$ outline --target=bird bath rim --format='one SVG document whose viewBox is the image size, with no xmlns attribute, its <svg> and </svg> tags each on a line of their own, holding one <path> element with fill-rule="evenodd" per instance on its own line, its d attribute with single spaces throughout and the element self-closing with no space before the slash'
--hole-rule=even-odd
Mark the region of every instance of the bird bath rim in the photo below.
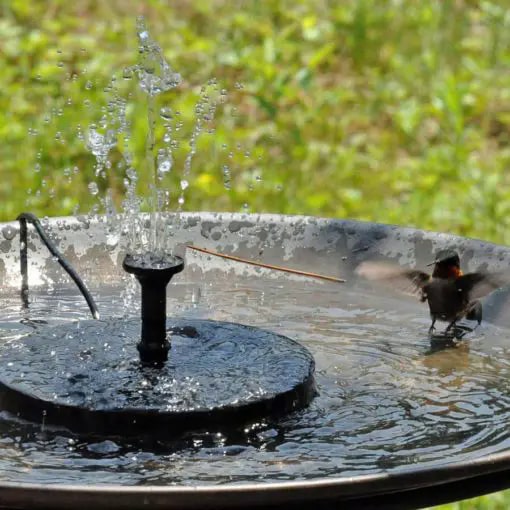
<svg viewBox="0 0 510 510">
<path fill-rule="evenodd" d="M 18 483 L 0 483 L 0 504 L 5 505 L 22 505 L 21 508 L 46 508 L 46 501 L 36 502 L 35 498 L 43 496 L 51 499 L 54 508 L 84 508 L 92 504 L 97 508 L 113 508 L 138 509 L 140 505 L 155 504 L 164 508 L 198 508 L 202 509 L 231 508 L 272 508 L 272 504 L 281 508 L 306 508 L 315 501 L 327 502 L 325 508 L 335 508 L 339 502 L 365 498 L 369 505 L 375 501 L 383 503 L 385 496 L 408 494 L 412 496 L 413 492 L 440 486 L 446 494 L 449 486 L 459 482 L 471 483 L 476 486 L 477 479 L 489 476 L 507 475 L 510 471 L 510 453 L 506 452 L 484 456 L 476 459 L 444 464 L 438 467 L 429 467 L 414 469 L 403 469 L 397 473 L 386 473 L 301 481 L 238 484 L 230 485 L 161 486 L 81 485 Z M 420 501 L 427 502 L 427 506 L 452 501 L 442 494 L 429 494 L 428 498 Z M 404 502 L 394 508 L 419 508 Z M 498 490 L 509 486 L 510 481 L 506 481 Z M 482 490 L 472 495 L 486 493 Z M 487 468 L 477 472 L 476 468 Z M 357 508 L 365 508 L 363 504 Z"/>
</svg>

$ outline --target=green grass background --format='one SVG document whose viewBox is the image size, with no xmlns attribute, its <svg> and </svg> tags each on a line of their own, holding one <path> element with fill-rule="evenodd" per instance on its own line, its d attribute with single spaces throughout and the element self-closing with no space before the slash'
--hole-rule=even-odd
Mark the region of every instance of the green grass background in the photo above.
<svg viewBox="0 0 510 510">
<path fill-rule="evenodd" d="M 508 243 L 510 239 L 510 3 L 506 1 L 444 0 L 291 0 L 274 1 L 254 0 L 173 0 L 48 1 L 0 0 L 0 221 L 12 220 L 24 209 L 40 215 L 65 215 L 105 207 L 87 188 L 95 181 L 102 197 L 107 187 L 117 208 L 123 199 L 126 165 L 119 146 L 111 152 L 111 167 L 103 177 L 94 177 L 94 159 L 87 150 L 82 135 L 108 111 L 108 86 L 114 73 L 123 95 L 131 94 L 128 109 L 134 166 L 140 177 L 137 191 L 145 196 L 150 180 L 144 159 L 146 128 L 145 101 L 135 83 L 122 80 L 123 67 L 136 63 L 135 17 L 142 13 L 170 63 L 185 78 L 180 88 L 157 97 L 157 107 L 170 106 L 182 121 L 173 169 L 160 185 L 169 191 L 172 209 L 175 205 L 196 103 L 202 85 L 214 77 L 228 93 L 226 103 L 219 106 L 212 134 L 204 134 L 199 141 L 184 202 L 184 210 L 253 211 L 306 214 L 396 223 Z M 447 509 L 505 509 L 510 507 L 510 494 L 504 493 L 443 507 Z M 231 171 L 231 185 L 225 189 L 224 165 Z M 160 144 L 164 127 L 159 123 L 155 136 Z"/>
</svg>

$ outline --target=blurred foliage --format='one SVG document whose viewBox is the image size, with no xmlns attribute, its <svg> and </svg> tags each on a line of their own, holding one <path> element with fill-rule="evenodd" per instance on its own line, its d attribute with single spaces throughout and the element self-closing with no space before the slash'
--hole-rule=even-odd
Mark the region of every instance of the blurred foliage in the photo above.
<svg viewBox="0 0 510 510">
<path fill-rule="evenodd" d="M 451 504 L 442 505 L 434 507 L 434 510 L 507 510 L 510 506 L 510 491 L 503 491 L 498 493 L 488 495 L 476 498 L 466 500 Z"/>
<path fill-rule="evenodd" d="M 405 1 L 401 0 L 297 1 L 146 1 L 79 2 L 3 0 L 0 12 L 2 84 L 0 91 L 0 220 L 12 219 L 24 208 L 41 215 L 58 215 L 89 210 L 97 198 L 90 194 L 86 185 L 94 180 L 94 161 L 79 136 L 104 113 L 109 96 L 104 91 L 113 75 L 121 78 L 123 67 L 136 63 L 137 45 L 134 26 L 136 15 L 143 14 L 169 61 L 186 79 L 178 90 L 163 94 L 157 101 L 180 111 L 183 122 L 182 153 L 193 124 L 193 108 L 201 86 L 214 76 L 229 92 L 228 101 L 218 112 L 213 136 L 203 135 L 193 165 L 184 208 L 188 210 L 242 210 L 321 215 L 420 226 L 508 243 L 510 196 L 508 166 L 510 159 L 510 13 L 500 2 L 453 0 Z M 146 129 L 145 100 L 133 85 L 130 106 L 135 164 L 140 176 L 140 193 L 145 194 L 148 182 L 143 157 Z M 117 205 L 123 193 L 123 167 L 120 154 L 112 153 L 112 169 L 98 184 L 101 191 L 110 186 Z M 170 178 L 164 184 L 176 200 L 183 162 L 177 158 Z M 231 189 L 224 189 L 223 165 L 231 169 Z"/>
<path fill-rule="evenodd" d="M 170 177 L 163 184 L 176 204 L 187 142 L 193 127 L 194 107 L 202 86 L 215 77 L 228 92 L 228 101 L 219 108 L 213 134 L 202 134 L 192 166 L 185 210 L 240 210 L 318 215 L 410 225 L 509 243 L 510 239 L 510 53 L 510 12 L 504 2 L 467 0 L 347 0 L 343 1 L 179 0 L 50 1 L 0 0 L 0 140 L 0 220 L 13 220 L 22 209 L 44 216 L 86 212 L 99 203 L 87 186 L 96 181 L 101 197 L 108 186 L 118 207 L 124 193 L 125 165 L 118 149 L 111 153 L 111 165 L 104 178 L 93 175 L 95 162 L 84 141 L 89 126 L 107 114 L 112 75 L 118 88 L 129 100 L 134 165 L 140 175 L 139 192 L 146 195 L 149 178 L 145 167 L 146 101 L 133 83 L 122 82 L 123 67 L 136 63 L 135 17 L 142 14 L 170 63 L 185 79 L 179 89 L 158 96 L 158 107 L 169 105 L 180 112 L 182 140 Z M 508 508 L 509 497 L 504 494 L 443 507 L 451 509 Z M 231 171 L 231 184 L 225 188 L 224 165 Z"/>
</svg>

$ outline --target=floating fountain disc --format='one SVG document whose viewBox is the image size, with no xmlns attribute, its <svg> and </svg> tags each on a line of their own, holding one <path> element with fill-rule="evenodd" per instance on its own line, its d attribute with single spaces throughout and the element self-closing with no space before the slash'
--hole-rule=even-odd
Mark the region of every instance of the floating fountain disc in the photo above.
<svg viewBox="0 0 510 510">
<path fill-rule="evenodd" d="M 314 361 L 308 350 L 289 338 L 252 327 L 230 323 L 202 320 L 168 321 L 172 345 L 168 362 L 160 368 L 143 365 L 138 358 L 134 341 L 139 335 L 140 321 L 118 319 L 107 321 L 86 321 L 45 329 L 0 347 L 0 394 L 2 408 L 30 421 L 66 427 L 74 432 L 107 436 L 124 436 L 162 433 L 166 436 L 197 429 L 227 429 L 252 421 L 280 415 L 307 405 L 315 394 L 314 377 Z"/>
</svg>

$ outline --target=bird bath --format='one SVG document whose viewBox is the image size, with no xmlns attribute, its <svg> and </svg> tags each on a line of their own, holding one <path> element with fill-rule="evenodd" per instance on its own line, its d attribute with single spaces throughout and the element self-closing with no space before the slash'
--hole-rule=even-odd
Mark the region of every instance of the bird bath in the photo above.
<svg viewBox="0 0 510 510">
<path fill-rule="evenodd" d="M 510 343 L 507 320 L 499 313 L 507 293 L 498 291 L 484 303 L 487 319 L 479 330 L 454 349 L 432 349 L 427 334 L 428 312 L 424 305 L 397 294 L 383 293 L 356 279 L 354 269 L 363 260 L 377 258 L 423 268 L 440 248 L 457 247 L 465 270 L 501 270 L 508 264 L 510 249 L 479 241 L 397 227 L 357 222 L 273 215 L 190 213 L 169 217 L 175 225 L 175 242 L 186 259 L 185 270 L 173 279 L 167 292 L 169 317 L 182 322 L 204 321 L 239 322 L 296 339 L 314 354 L 318 395 L 305 409 L 278 418 L 269 417 L 223 431 L 214 426 L 180 435 L 122 435 L 122 429 L 106 438 L 50 427 L 43 412 L 37 421 L 25 422 L 3 411 L 0 424 L 0 504 L 19 508 L 67 507 L 138 508 L 144 504 L 170 508 L 234 508 L 309 507 L 313 502 L 327 508 L 348 500 L 358 508 L 384 503 L 393 508 L 412 508 L 475 495 L 507 487 L 510 467 L 508 420 L 510 413 Z M 19 338 L 58 327 L 69 329 L 89 322 L 86 303 L 33 231 L 29 230 L 29 270 L 31 303 L 28 309 L 21 307 L 18 222 L 0 225 L 1 343 L 15 345 Z M 121 268 L 124 253 L 101 219 L 65 218 L 49 220 L 47 228 L 59 238 L 58 247 L 85 279 L 98 304 L 102 320 L 109 321 L 125 315 L 124 297 L 130 284 Z M 219 259 L 183 249 L 190 244 L 256 260 L 345 277 L 347 284 L 323 283 Z M 126 359 L 138 356 L 134 344 Z M 132 305 L 131 316 L 137 316 L 139 305 Z M 107 353 L 108 338 L 100 344 Z M 11 362 L 3 359 L 3 371 Z"/>
<path fill-rule="evenodd" d="M 139 508 L 146 504 L 161 508 L 309 508 L 312 503 L 328 509 L 346 500 L 360 508 L 387 505 L 392 508 L 412 508 L 505 488 L 509 472 L 510 360 L 508 325 L 500 312 L 506 301 L 506 292 L 496 292 L 484 302 L 485 325 L 454 348 L 432 346 L 427 335 L 428 313 L 421 303 L 372 288 L 355 277 L 355 269 L 363 260 L 380 259 L 423 268 L 440 248 L 456 248 L 465 270 L 500 270 L 508 267 L 510 249 L 487 243 L 409 229 L 367 223 L 274 215 L 180 213 L 197 139 L 224 96 L 213 80 L 211 88 L 216 100 L 203 88 L 184 166 L 177 213 L 159 212 L 168 197 L 159 186 L 174 164 L 172 110 L 161 108 L 165 131 L 164 146 L 155 151 L 155 94 L 175 88 L 180 81 L 140 19 L 137 24 L 141 64 L 123 70 L 125 80 L 137 76 L 148 105 L 147 165 L 152 177 L 149 214 L 141 213 L 129 143 L 128 107 L 113 79 L 107 88 L 114 95 L 98 125 L 89 126 L 87 145 L 96 158 L 95 178 L 100 181 L 112 167 L 107 154 L 117 146 L 117 136 L 124 138 L 126 172 L 123 216 L 116 216 L 108 194 L 101 202 L 108 214 L 47 219 L 44 226 L 76 272 L 66 270 L 80 286 L 80 274 L 96 301 L 86 294 L 87 303 L 97 320 L 90 320 L 83 297 L 33 230 L 21 221 L 0 225 L 0 506 L 20 508 Z M 191 245 L 257 261 L 344 278 L 346 283 L 328 283 L 233 262 L 186 249 Z M 142 282 L 141 300 L 133 298 L 140 290 L 122 267 Z M 88 184 L 93 196 L 98 192 L 97 181 Z M 224 169 L 226 186 L 230 174 Z"/>
</svg>

